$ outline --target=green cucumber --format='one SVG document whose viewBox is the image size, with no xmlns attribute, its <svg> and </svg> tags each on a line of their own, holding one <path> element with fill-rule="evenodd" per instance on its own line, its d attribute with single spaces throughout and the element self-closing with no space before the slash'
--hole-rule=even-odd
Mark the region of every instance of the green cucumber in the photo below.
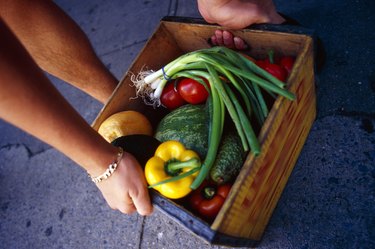
<svg viewBox="0 0 375 249">
<path fill-rule="evenodd" d="M 246 153 L 244 152 L 240 137 L 234 132 L 230 132 L 223 135 L 223 139 L 220 145 L 216 159 L 210 171 L 210 178 L 218 184 L 222 184 L 234 181 L 238 175 L 244 162 L 244 158 Z"/>
</svg>

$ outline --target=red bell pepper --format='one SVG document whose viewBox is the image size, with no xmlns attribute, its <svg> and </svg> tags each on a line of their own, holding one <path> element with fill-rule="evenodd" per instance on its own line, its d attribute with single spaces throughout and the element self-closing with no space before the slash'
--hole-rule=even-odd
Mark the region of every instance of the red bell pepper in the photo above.
<svg viewBox="0 0 375 249">
<path fill-rule="evenodd" d="M 282 66 L 279 65 L 275 63 L 274 58 L 274 53 L 271 49 L 268 54 L 269 56 L 268 58 L 264 60 L 260 60 L 256 61 L 256 64 L 281 81 L 284 82 L 286 81 L 288 74 L 287 70 Z"/>
<path fill-rule="evenodd" d="M 287 71 L 289 75 L 290 74 L 294 64 L 295 60 L 295 58 L 291 56 L 286 56 L 282 57 L 280 61 L 280 65 L 284 67 Z"/>
<path fill-rule="evenodd" d="M 190 198 L 190 202 L 191 208 L 199 214 L 204 220 L 212 221 L 216 216 L 219 212 L 225 200 L 228 195 L 232 185 L 230 184 L 226 184 L 217 186 L 217 185 L 206 182 L 203 182 L 200 187 L 191 194 Z"/>
</svg>

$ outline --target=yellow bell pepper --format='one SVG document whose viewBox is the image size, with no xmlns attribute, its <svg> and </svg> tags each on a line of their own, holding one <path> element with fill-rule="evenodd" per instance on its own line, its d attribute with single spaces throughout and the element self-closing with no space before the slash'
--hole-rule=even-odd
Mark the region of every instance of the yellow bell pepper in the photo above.
<svg viewBox="0 0 375 249">
<path fill-rule="evenodd" d="M 176 199 L 184 197 L 192 191 L 190 186 L 196 177 L 198 172 L 198 170 L 201 165 L 199 157 L 194 151 L 186 149 L 182 143 L 172 140 L 164 142 L 158 146 L 153 157 L 148 160 L 145 167 L 145 176 L 148 183 L 151 186 L 167 198 Z M 162 182 L 166 180 L 166 184 Z M 172 178 L 178 178 L 175 180 Z"/>
</svg>

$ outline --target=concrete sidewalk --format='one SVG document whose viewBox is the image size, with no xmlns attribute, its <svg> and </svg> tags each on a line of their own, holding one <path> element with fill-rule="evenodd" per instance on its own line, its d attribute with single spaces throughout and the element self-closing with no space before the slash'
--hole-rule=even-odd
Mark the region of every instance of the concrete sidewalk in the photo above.
<svg viewBox="0 0 375 249">
<path fill-rule="evenodd" d="M 375 34 L 373 30 L 375 23 L 375 2 L 367 0 L 354 1 L 281 1 L 276 2 L 279 11 L 300 21 L 302 25 L 314 29 L 323 41 L 327 52 L 326 64 L 317 78 L 318 115 L 304 148 L 258 248 L 375 248 L 375 135 L 374 131 L 375 113 Z M 157 209 L 151 217 L 145 218 L 135 214 L 127 216 L 111 210 L 104 201 L 95 185 L 88 180 L 84 171 L 59 152 L 4 122 L 0 122 L 0 248 L 7 248 L 213 248 L 224 248 L 210 245 L 183 228 Z M 97 0 L 88 1 L 58 0 L 58 4 L 79 24 L 89 37 L 95 49 L 105 64 L 120 79 L 163 17 L 169 15 L 199 17 L 195 0 L 127 1 L 115 0 L 111 1 Z M 54 77 L 49 76 L 56 86 L 88 122 L 92 122 L 102 107 L 99 103 Z"/>
</svg>

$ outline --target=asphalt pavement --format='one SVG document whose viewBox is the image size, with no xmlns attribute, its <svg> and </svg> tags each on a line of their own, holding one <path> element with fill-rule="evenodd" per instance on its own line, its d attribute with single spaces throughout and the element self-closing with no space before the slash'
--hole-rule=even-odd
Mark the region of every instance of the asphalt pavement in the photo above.
<svg viewBox="0 0 375 249">
<path fill-rule="evenodd" d="M 284 1 L 276 0 L 279 11 L 298 20 L 302 26 L 313 29 L 323 42 L 326 53 L 325 64 L 316 78 L 318 105 L 318 114 L 305 145 L 261 241 L 257 248 L 375 248 L 375 85 L 375 14 L 375 2 L 370 0 L 344 1 L 304 1 L 296 0 Z M 0 120 L 0 242 L 1 248 L 164 248 L 225 248 L 217 245 L 210 245 L 184 228 L 162 212 L 156 209 L 153 215 L 145 218 L 136 214 L 127 216 L 109 208 L 93 183 L 88 180 L 84 171 L 73 162 L 56 150 L 18 129 Z M 114 1 L 94 0 L 59 0 L 55 2 L 77 22 L 89 37 L 97 53 L 108 68 L 119 80 L 126 73 L 128 68 L 164 16 L 179 16 L 200 17 L 195 0 L 142 0 Z M 95 100 L 58 79 L 47 75 L 55 85 L 86 120 L 91 123 L 103 106 Z"/>
</svg>

